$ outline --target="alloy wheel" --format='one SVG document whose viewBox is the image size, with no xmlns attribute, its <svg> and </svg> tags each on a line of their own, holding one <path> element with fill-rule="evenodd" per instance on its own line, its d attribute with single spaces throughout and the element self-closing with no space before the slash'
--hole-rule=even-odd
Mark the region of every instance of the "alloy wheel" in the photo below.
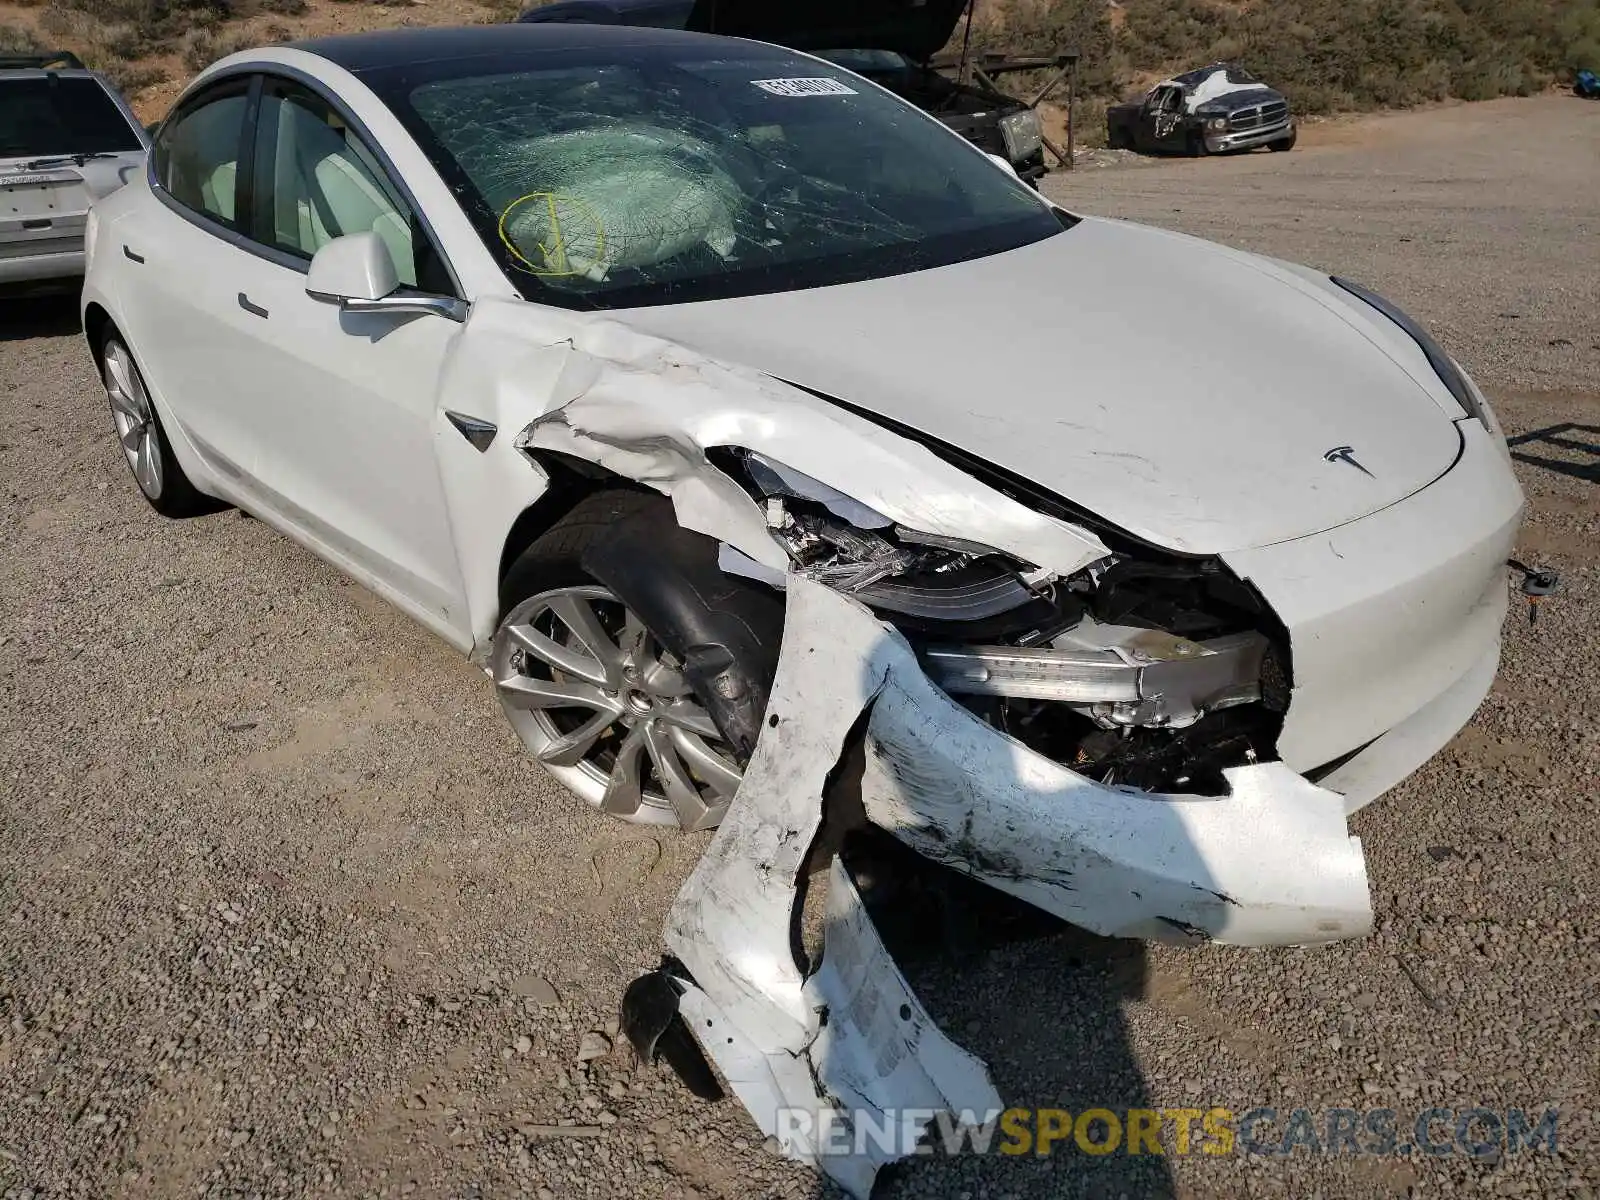
<svg viewBox="0 0 1600 1200">
<path fill-rule="evenodd" d="M 600 810 L 629 821 L 704 830 L 720 822 L 742 774 L 709 714 L 694 696 L 678 662 L 665 652 L 637 617 L 604 587 L 585 584 L 542 592 L 514 607 L 496 634 L 490 666 L 505 713 L 533 755 L 560 782 Z"/>
<path fill-rule="evenodd" d="M 160 500 L 163 486 L 163 472 L 159 433 L 150 399 L 138 370 L 127 350 L 120 341 L 113 340 L 107 343 L 105 351 L 105 384 L 119 442 L 136 480 L 144 494 L 152 500 Z"/>
</svg>

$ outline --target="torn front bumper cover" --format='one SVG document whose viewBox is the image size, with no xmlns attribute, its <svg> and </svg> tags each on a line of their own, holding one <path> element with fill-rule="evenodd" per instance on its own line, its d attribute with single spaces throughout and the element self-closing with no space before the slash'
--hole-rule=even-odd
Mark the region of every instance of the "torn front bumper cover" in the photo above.
<svg viewBox="0 0 1600 1200">
<path fill-rule="evenodd" d="M 855 732 L 864 731 L 863 802 L 868 818 L 926 856 L 1099 934 L 1264 945 L 1335 940 L 1365 934 L 1373 922 L 1362 850 L 1346 829 L 1343 799 L 1274 762 L 1233 769 L 1225 798 L 1156 795 L 1095 783 L 1029 750 L 962 709 L 925 676 L 907 642 L 861 606 L 814 582 L 791 578 L 783 647 L 765 729 L 728 815 L 670 912 L 666 942 L 691 975 L 674 982 L 687 1026 L 766 1134 L 858 1196 L 866 1196 L 878 1169 L 908 1143 L 875 1135 L 909 1111 L 986 1114 L 1001 1106 L 982 1064 L 953 1044 L 929 1020 L 878 938 L 848 875 L 836 860 L 830 873 L 824 964 L 808 980 L 796 959 L 792 939 L 802 868 L 821 824 L 825 786 Z"/>
</svg>

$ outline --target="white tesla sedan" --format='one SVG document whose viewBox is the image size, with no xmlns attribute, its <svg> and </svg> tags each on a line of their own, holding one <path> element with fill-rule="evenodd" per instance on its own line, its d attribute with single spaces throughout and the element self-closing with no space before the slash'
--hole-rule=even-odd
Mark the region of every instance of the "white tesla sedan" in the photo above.
<svg viewBox="0 0 1600 1200">
<path fill-rule="evenodd" d="M 821 1026 L 829 995 L 870 971 L 882 997 L 904 990 L 836 866 L 825 968 L 807 978 L 788 942 L 799 876 L 825 811 L 853 812 L 934 860 L 1100 933 L 1271 944 L 1359 936 L 1372 921 L 1363 856 L 1345 818 L 1421 766 L 1471 717 L 1495 674 L 1521 497 L 1495 417 L 1468 376 L 1407 316 L 1355 284 L 1174 234 L 1062 212 L 940 123 L 844 69 L 773 46 L 660 30 L 551 24 L 364 34 L 234 55 L 196 79 L 159 132 L 147 174 L 95 208 L 83 320 L 138 487 L 167 516 L 237 504 L 338 565 L 485 666 L 526 749 L 582 799 L 620 818 L 719 831 L 674 909 L 667 941 L 686 969 L 656 982 L 696 1015 L 695 1032 L 771 1133 L 779 1108 L 832 1103 L 878 1071 L 894 1104 L 984 1102 L 982 1075 L 921 1019 L 903 1027 L 855 1007 Z M 872 1155 L 827 1159 L 826 1169 L 859 1191 Z M 1175 300 L 1206 296 L 1209 321 L 1164 321 Z M 786 1143 L 803 1158 L 821 1153 L 791 1127 Z"/>
</svg>

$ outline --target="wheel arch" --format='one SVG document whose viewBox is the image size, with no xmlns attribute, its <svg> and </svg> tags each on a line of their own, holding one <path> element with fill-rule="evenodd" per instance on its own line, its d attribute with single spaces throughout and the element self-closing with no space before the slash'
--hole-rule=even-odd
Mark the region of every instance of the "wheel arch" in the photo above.
<svg viewBox="0 0 1600 1200">
<path fill-rule="evenodd" d="M 107 333 L 111 331 L 120 331 L 107 310 L 98 301 L 90 301 L 84 310 L 82 321 L 84 333 L 98 371 L 104 371 L 103 348 Z"/>
<path fill-rule="evenodd" d="M 654 492 L 639 483 L 587 461 L 555 451 L 534 450 L 527 452 L 548 477 L 549 485 L 513 519 L 503 540 L 496 576 L 497 624 L 510 606 L 505 588 L 512 567 L 526 550 L 567 517 L 586 498 L 600 491 L 621 490 Z"/>
</svg>

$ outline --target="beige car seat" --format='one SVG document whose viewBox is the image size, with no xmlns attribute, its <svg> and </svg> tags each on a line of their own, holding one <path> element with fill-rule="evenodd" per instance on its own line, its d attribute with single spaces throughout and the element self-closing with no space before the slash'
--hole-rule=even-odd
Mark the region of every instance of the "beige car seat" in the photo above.
<svg viewBox="0 0 1600 1200">
<path fill-rule="evenodd" d="M 201 183 L 201 198 L 206 211 L 230 222 L 234 220 L 237 168 L 235 161 L 219 164 Z"/>
<path fill-rule="evenodd" d="M 275 190 L 275 222 L 278 238 L 311 254 L 338 235 L 370 231 L 376 233 L 391 252 L 401 283 L 416 284 L 412 237 L 409 220 L 398 211 L 340 128 L 336 128 L 297 104 L 285 102 L 279 106 L 275 177 L 281 183 Z M 293 186 L 282 186 L 284 180 L 294 180 Z"/>
</svg>

